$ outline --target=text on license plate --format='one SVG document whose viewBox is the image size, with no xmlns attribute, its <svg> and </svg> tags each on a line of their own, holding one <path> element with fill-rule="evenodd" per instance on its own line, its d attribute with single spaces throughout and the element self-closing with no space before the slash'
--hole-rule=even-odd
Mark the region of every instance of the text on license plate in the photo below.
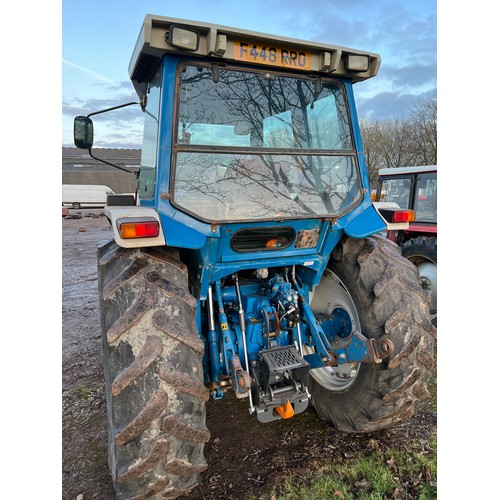
<svg viewBox="0 0 500 500">
<path fill-rule="evenodd" d="M 234 52 L 233 56 L 235 60 L 282 67 L 292 69 L 311 70 L 311 54 L 306 51 L 262 45 L 240 41 L 235 41 L 233 47 Z"/>
</svg>

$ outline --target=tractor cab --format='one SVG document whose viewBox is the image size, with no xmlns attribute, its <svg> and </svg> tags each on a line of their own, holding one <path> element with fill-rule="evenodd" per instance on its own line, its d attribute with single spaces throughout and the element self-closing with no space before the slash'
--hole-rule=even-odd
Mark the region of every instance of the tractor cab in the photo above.
<svg viewBox="0 0 500 500">
<path fill-rule="evenodd" d="M 143 209 L 136 208 L 135 215 L 156 218 L 162 229 L 154 240 L 138 239 L 133 243 L 125 240 L 117 225 L 117 216 L 123 223 L 124 211 L 109 211 L 117 241 L 126 247 L 162 244 L 162 234 L 167 244 L 178 247 L 200 247 L 208 237 L 219 235 L 221 226 L 251 222 L 304 220 L 294 229 L 321 232 L 325 221 L 334 221 L 342 226 L 363 212 L 366 220 L 362 232 L 365 236 L 384 223 L 372 208 L 351 84 L 376 76 L 381 58 L 376 54 L 336 46 L 296 40 L 222 26 L 148 15 L 145 20 L 130 61 L 129 72 L 145 114 L 143 147 L 137 194 Z M 90 138 L 88 118 L 79 117 L 87 126 L 78 128 L 80 137 Z M 350 229 L 356 234 L 360 233 L 357 222 Z M 144 207 L 154 208 L 155 214 L 145 212 Z M 92 146 L 84 140 L 79 147 Z"/>
<path fill-rule="evenodd" d="M 192 225 L 191 220 L 196 220 L 200 232 L 212 235 L 214 226 L 233 223 L 285 220 L 339 218 L 361 205 L 367 209 L 366 183 L 359 165 L 359 129 L 353 111 L 352 83 L 372 77 L 377 73 L 380 62 L 378 55 L 332 46 L 313 44 L 221 26 L 156 17 L 146 17 L 129 66 L 130 76 L 146 112 L 143 157 L 139 182 L 139 196 L 143 205 L 156 207 L 160 213 L 185 225 Z"/>
</svg>

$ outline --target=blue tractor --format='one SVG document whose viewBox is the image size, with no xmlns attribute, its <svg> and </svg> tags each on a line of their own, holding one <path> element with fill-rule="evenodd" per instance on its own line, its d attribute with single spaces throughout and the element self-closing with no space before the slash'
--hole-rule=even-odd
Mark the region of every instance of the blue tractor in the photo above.
<svg viewBox="0 0 500 500">
<path fill-rule="evenodd" d="M 416 267 L 401 256 L 397 245 L 379 235 L 387 226 L 372 204 L 352 86 L 376 75 L 381 61 L 377 54 L 204 23 L 146 15 L 128 70 L 144 114 L 144 137 L 136 197 L 109 195 L 106 213 L 114 232 L 114 239 L 98 244 L 99 284 L 109 431 L 109 463 L 117 498 L 175 498 L 197 486 L 205 469 L 204 446 L 211 437 L 206 422 L 206 400 L 223 398 L 228 391 L 247 402 L 249 411 L 261 423 L 299 416 L 311 403 L 320 418 L 347 432 L 369 432 L 389 427 L 412 415 L 417 402 L 428 395 L 427 382 L 435 367 L 433 352 L 435 329 L 430 321 L 428 296 L 418 283 Z M 90 116 L 110 109 L 75 118 L 75 146 L 93 151 L 93 124 Z"/>
</svg>

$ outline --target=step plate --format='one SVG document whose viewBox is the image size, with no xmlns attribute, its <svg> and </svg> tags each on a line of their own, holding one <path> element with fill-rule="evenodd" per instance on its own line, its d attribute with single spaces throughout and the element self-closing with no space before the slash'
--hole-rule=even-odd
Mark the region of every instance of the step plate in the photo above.
<svg viewBox="0 0 500 500">
<path fill-rule="evenodd" d="M 263 360 L 267 365 L 269 367 L 270 371 L 281 372 L 285 370 L 292 370 L 309 367 L 309 364 L 299 354 L 294 346 L 286 346 L 284 347 L 279 347 L 261 351 L 260 354 Z"/>
</svg>

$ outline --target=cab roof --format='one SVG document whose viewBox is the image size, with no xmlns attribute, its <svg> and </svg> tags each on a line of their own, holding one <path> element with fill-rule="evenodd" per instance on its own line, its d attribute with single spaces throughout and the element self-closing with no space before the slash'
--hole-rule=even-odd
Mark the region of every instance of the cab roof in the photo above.
<svg viewBox="0 0 500 500">
<path fill-rule="evenodd" d="M 428 165 L 426 166 L 415 166 L 401 167 L 385 168 L 381 168 L 378 172 L 379 176 L 387 176 L 418 173 L 428 172 L 432 172 L 437 171 L 437 165 Z"/>
<path fill-rule="evenodd" d="M 146 15 L 129 64 L 129 75 L 140 98 L 145 95 L 148 82 L 152 77 L 163 56 L 168 53 L 183 54 L 213 60 L 245 62 L 263 68 L 285 68 L 313 73 L 345 77 L 355 82 L 362 81 L 375 76 L 379 69 L 381 60 L 378 54 L 344 47 L 278 36 L 214 24 L 148 14 Z M 171 27 L 178 27 L 198 34 L 198 44 L 196 50 L 187 50 L 171 45 Z M 349 56 L 366 56 L 368 60 L 368 70 L 348 70 L 346 61 Z M 303 65 L 297 65 L 298 55 Z"/>
</svg>

